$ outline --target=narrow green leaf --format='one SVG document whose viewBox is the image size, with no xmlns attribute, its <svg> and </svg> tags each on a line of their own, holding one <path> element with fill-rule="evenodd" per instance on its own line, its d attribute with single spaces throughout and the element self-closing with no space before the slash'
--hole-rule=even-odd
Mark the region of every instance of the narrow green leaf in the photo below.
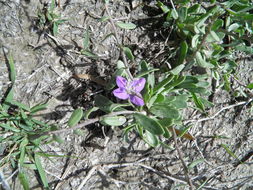
<svg viewBox="0 0 253 190">
<path fill-rule="evenodd" d="M 192 169 L 193 168 L 199 164 L 204 162 L 206 160 L 202 159 L 198 159 L 196 160 L 195 160 L 191 163 L 188 165 L 188 169 Z"/>
<path fill-rule="evenodd" d="M 193 97 L 194 102 L 197 107 L 198 108 L 203 111 L 205 110 L 205 109 L 204 105 L 201 101 L 195 94 L 196 93 L 191 93 L 192 95 L 192 99 Z"/>
<path fill-rule="evenodd" d="M 40 178 L 42 181 L 44 188 L 49 188 L 48 181 L 46 177 L 46 175 L 41 163 L 40 158 L 40 156 L 39 155 L 35 153 L 34 157 L 35 161 L 35 164 L 40 176 Z"/>
<path fill-rule="evenodd" d="M 123 50 L 129 60 L 134 61 L 134 57 L 130 48 L 126 47 L 123 47 Z"/>
<path fill-rule="evenodd" d="M 10 123 L 6 124 L 7 123 L 0 123 L 0 128 L 2 128 L 8 131 L 9 130 L 15 132 L 20 132 L 20 129 L 18 129 L 12 126 L 11 125 Z"/>
<path fill-rule="evenodd" d="M 28 139 L 26 138 L 25 137 L 21 143 L 20 144 L 20 148 L 19 146 L 20 153 L 19 162 L 20 166 L 22 166 L 24 162 L 25 156 L 26 146 L 28 143 Z"/>
<path fill-rule="evenodd" d="M 81 54 L 86 56 L 90 58 L 97 59 L 98 57 L 98 56 L 90 51 L 82 49 L 80 52 Z"/>
<path fill-rule="evenodd" d="M 150 119 L 152 118 L 145 116 L 147 115 L 139 114 L 134 114 L 135 119 L 137 123 L 138 123 L 146 130 L 155 135 L 160 135 L 164 133 L 164 131 L 162 127 L 158 122 L 153 119 Z"/>
<path fill-rule="evenodd" d="M 209 178 L 207 178 L 197 189 L 197 190 L 201 190 L 209 180 Z"/>
<path fill-rule="evenodd" d="M 10 105 L 14 105 L 20 108 L 21 109 L 22 109 L 29 112 L 31 111 L 29 107 L 26 105 L 20 102 L 13 100 L 11 101 L 5 101 L 5 103 Z"/>
<path fill-rule="evenodd" d="M 104 22 L 108 20 L 110 17 L 108 16 L 104 16 L 99 19 L 100 22 Z"/>
<path fill-rule="evenodd" d="M 180 48 L 179 52 L 180 50 L 179 57 L 177 65 L 179 65 L 183 64 L 187 54 L 188 50 L 188 45 L 186 41 L 183 41 L 182 43 L 181 41 Z"/>
<path fill-rule="evenodd" d="M 229 146 L 225 144 L 221 144 L 221 148 L 222 146 L 230 156 L 238 160 L 241 160 L 232 152 L 234 151 L 230 151 L 232 150 L 228 147 Z"/>
<path fill-rule="evenodd" d="M 74 111 L 71 116 L 69 120 L 68 121 L 68 125 L 69 127 L 73 127 L 75 125 L 82 119 L 83 115 L 83 110 L 80 108 L 79 108 L 75 110 Z"/>
<path fill-rule="evenodd" d="M 11 105 L 6 102 L 12 102 L 14 95 L 13 90 L 13 86 L 8 89 L 9 91 L 7 95 L 4 100 L 3 105 L 3 109 L 7 111 L 9 108 L 10 106 Z"/>
<path fill-rule="evenodd" d="M 85 50 L 89 48 L 90 42 L 90 35 L 88 30 L 87 29 L 84 33 L 83 42 L 83 49 L 85 49 Z"/>
<path fill-rule="evenodd" d="M 164 80 L 160 82 L 154 87 L 153 92 L 153 93 L 157 93 L 155 92 L 162 90 L 164 87 L 165 86 L 173 80 L 174 76 L 172 75 L 168 75 L 170 76 L 167 76 Z"/>
<path fill-rule="evenodd" d="M 14 56 L 10 55 L 8 57 L 8 63 L 10 74 L 9 74 L 11 82 L 14 83 L 16 78 L 15 64 L 14 63 L 13 57 Z"/>
<path fill-rule="evenodd" d="M 117 22 L 116 25 L 123 29 L 126 29 L 131 30 L 136 28 L 136 25 L 132 23 L 131 23 Z"/>
<path fill-rule="evenodd" d="M 173 69 L 169 71 L 171 72 L 170 73 L 174 74 L 172 75 L 177 75 L 184 69 L 185 65 L 181 64 L 182 65 L 179 65 Z"/>
<path fill-rule="evenodd" d="M 18 177 L 22 186 L 24 190 L 30 190 L 29 185 L 28 178 L 26 174 L 27 173 L 21 172 L 19 172 L 18 175 Z"/>
<path fill-rule="evenodd" d="M 51 0 L 50 8 L 49 11 L 52 12 L 54 11 L 56 5 L 55 4 L 55 0 Z"/>
<path fill-rule="evenodd" d="M 58 23 L 54 22 L 53 25 L 53 35 L 56 36 L 58 32 Z"/>
<path fill-rule="evenodd" d="M 32 107 L 30 110 L 31 113 L 35 113 L 39 111 L 44 110 L 47 108 L 48 104 L 46 103 L 41 103 L 43 104 L 38 104 Z"/>
<path fill-rule="evenodd" d="M 136 78 L 139 78 L 148 74 L 152 72 L 158 71 L 160 69 L 151 69 L 140 73 L 136 75 Z"/>
<path fill-rule="evenodd" d="M 126 118 L 123 116 L 108 116 L 106 117 L 102 117 L 100 120 L 101 123 L 105 125 L 114 126 L 119 126 L 123 125 L 126 121 Z"/>
<path fill-rule="evenodd" d="M 97 107 L 93 107 L 88 110 L 84 112 L 84 118 L 87 119 L 89 118 L 89 116 L 91 113 L 96 111 L 100 109 Z"/>
</svg>

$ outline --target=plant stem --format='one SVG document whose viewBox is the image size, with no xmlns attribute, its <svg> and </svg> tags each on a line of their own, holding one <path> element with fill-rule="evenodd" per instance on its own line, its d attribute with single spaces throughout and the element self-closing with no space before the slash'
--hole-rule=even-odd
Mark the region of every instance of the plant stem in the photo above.
<svg viewBox="0 0 253 190">
<path fill-rule="evenodd" d="M 132 114 L 137 112 L 135 111 L 130 111 L 126 110 L 126 111 L 113 112 L 106 115 L 105 115 L 91 119 L 89 119 L 73 127 L 69 128 L 61 129 L 57 130 L 44 133 L 43 135 L 57 134 L 60 133 L 69 132 L 73 130 L 79 129 L 93 123 L 98 122 L 101 118 L 105 117 L 114 116 L 125 114 Z"/>
<path fill-rule="evenodd" d="M 111 24 L 114 31 L 115 36 L 117 43 L 118 47 L 119 46 L 121 54 L 123 61 L 127 74 L 132 81 L 133 79 L 133 77 L 129 69 L 129 67 L 126 56 L 123 50 L 122 46 L 120 42 L 120 39 L 118 34 L 117 29 L 111 16 L 107 3 L 105 3 L 105 8 L 106 12 L 109 17 L 109 20 Z"/>
<path fill-rule="evenodd" d="M 194 187 L 190 177 L 189 174 L 187 166 L 183 158 L 183 156 L 178 146 L 176 133 L 174 127 L 172 127 L 173 139 L 174 139 L 175 147 L 178 153 L 179 159 L 181 160 L 183 167 L 185 175 L 187 179 L 187 181 L 190 187 L 190 190 L 194 190 Z"/>
</svg>

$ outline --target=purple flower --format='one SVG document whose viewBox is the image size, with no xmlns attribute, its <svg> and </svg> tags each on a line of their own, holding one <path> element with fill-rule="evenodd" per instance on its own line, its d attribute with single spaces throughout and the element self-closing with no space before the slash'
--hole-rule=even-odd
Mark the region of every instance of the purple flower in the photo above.
<svg viewBox="0 0 253 190">
<path fill-rule="evenodd" d="M 119 88 L 115 89 L 113 92 L 114 96 L 115 96 L 120 99 L 127 100 L 125 99 L 130 99 L 130 101 L 134 104 L 138 106 L 143 106 L 144 104 L 144 102 L 140 93 L 142 91 L 144 87 L 146 82 L 145 78 L 141 78 L 132 80 L 133 81 L 128 81 L 124 78 L 120 76 L 117 76 L 116 79 L 116 83 Z"/>
</svg>

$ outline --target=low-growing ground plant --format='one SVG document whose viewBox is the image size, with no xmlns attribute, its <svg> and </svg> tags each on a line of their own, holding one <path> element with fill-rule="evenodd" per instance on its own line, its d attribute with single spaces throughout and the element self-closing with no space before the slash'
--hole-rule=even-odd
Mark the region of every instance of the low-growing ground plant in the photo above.
<svg viewBox="0 0 253 190">
<path fill-rule="evenodd" d="M 17 174 L 21 184 L 25 190 L 30 189 L 30 185 L 29 178 L 28 170 L 33 171 L 38 173 L 40 181 L 45 189 L 49 189 L 49 187 L 47 179 L 43 165 L 41 162 L 41 157 L 50 157 L 50 155 L 45 153 L 42 148 L 42 145 L 52 142 L 54 140 L 60 140 L 55 136 L 52 137 L 46 133 L 57 129 L 55 125 L 50 125 L 37 119 L 36 118 L 36 114 L 40 111 L 46 109 L 47 103 L 38 104 L 32 107 L 28 107 L 28 106 L 14 99 L 14 90 L 16 75 L 14 61 L 12 56 L 8 56 L 8 65 L 10 73 L 11 86 L 8 89 L 5 97 L 1 97 L 0 108 L 0 149 L 4 151 L 1 153 L 0 162 L 0 172 L 2 167 L 9 167 L 13 169 Z M 2 178 L 1 182 L 4 188 L 7 189 L 9 184 Z"/>
<path fill-rule="evenodd" d="M 59 25 L 66 21 L 66 19 L 61 18 L 61 15 L 58 9 L 57 9 L 55 0 L 51 0 L 50 6 L 48 7 L 43 8 L 43 10 L 38 12 L 38 24 L 41 29 L 42 27 L 42 30 L 49 29 L 55 37 L 56 34 L 57 36 L 58 30 Z"/>
</svg>

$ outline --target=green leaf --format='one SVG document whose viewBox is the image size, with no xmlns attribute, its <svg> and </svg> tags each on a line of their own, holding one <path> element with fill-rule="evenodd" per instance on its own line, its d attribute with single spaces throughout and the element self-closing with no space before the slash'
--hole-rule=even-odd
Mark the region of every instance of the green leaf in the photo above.
<svg viewBox="0 0 253 190">
<path fill-rule="evenodd" d="M 179 96 L 175 96 L 175 100 L 171 102 L 171 105 L 178 109 L 187 108 L 187 101 L 189 96 L 187 95 L 177 95 Z"/>
<path fill-rule="evenodd" d="M 29 185 L 28 178 L 26 174 L 26 173 L 20 171 L 18 174 L 18 177 L 22 186 L 24 190 L 30 190 Z"/>
<path fill-rule="evenodd" d="M 179 114 L 178 110 L 175 108 L 171 106 L 164 104 L 166 105 L 155 105 L 151 107 L 150 112 L 157 116 L 161 118 L 167 118 L 178 119 L 180 115 Z"/>
<path fill-rule="evenodd" d="M 89 48 L 89 43 L 90 45 L 89 41 L 90 43 L 90 35 L 88 30 L 87 29 L 84 33 L 83 42 L 83 49 L 85 49 L 85 50 Z"/>
<path fill-rule="evenodd" d="M 194 102 L 197 107 L 198 108 L 203 111 L 205 110 L 204 104 L 202 102 L 195 94 L 196 93 L 192 93 L 192 97 L 194 101 Z"/>
<path fill-rule="evenodd" d="M 173 80 L 174 76 L 172 75 L 168 75 L 170 76 L 167 76 L 164 80 L 160 82 L 154 87 L 153 91 L 154 95 L 156 92 L 161 92 L 159 91 L 163 90 L 164 86 L 165 86 Z"/>
<path fill-rule="evenodd" d="M 105 116 L 101 118 L 100 121 L 102 124 L 112 126 L 119 126 L 123 125 L 126 121 L 126 118 L 123 116 L 106 116 L 105 118 Z"/>
<path fill-rule="evenodd" d="M 83 49 L 80 51 L 81 54 L 93 59 L 97 59 L 98 57 L 98 56 L 90 51 Z"/>
<path fill-rule="evenodd" d="M 130 105 L 128 104 L 116 104 L 114 103 L 104 96 L 100 95 L 96 95 L 98 96 L 95 96 L 95 104 L 98 108 L 107 113 L 109 113 L 113 111 L 123 111 L 124 109 L 120 107 L 122 106 Z"/>
<path fill-rule="evenodd" d="M 54 11 L 56 5 L 55 4 L 55 0 L 51 0 L 50 8 L 49 11 L 52 12 Z"/>
<path fill-rule="evenodd" d="M 7 95 L 4 100 L 3 105 L 3 109 L 7 111 L 9 109 L 10 105 L 11 104 L 7 104 L 7 102 L 12 102 L 14 95 L 13 91 L 13 87 L 11 87 L 8 89 L 9 91 L 7 94 Z"/>
<path fill-rule="evenodd" d="M 252 89 L 253 89 L 253 83 L 251 83 L 247 85 L 247 88 Z"/>
<path fill-rule="evenodd" d="M 54 22 L 53 25 L 53 35 L 56 36 L 58 32 L 58 23 Z"/>
<path fill-rule="evenodd" d="M 176 10 L 174 9 L 172 9 L 171 14 L 172 16 L 175 20 L 178 19 L 178 14 Z"/>
<path fill-rule="evenodd" d="M 193 48 L 197 48 L 199 40 L 200 35 L 197 34 L 193 36 L 191 42 L 192 49 Z"/>
<path fill-rule="evenodd" d="M 238 23 L 234 23 L 230 25 L 227 30 L 228 30 L 228 32 L 234 31 L 235 30 L 239 28 L 240 26 Z"/>
<path fill-rule="evenodd" d="M 146 131 L 143 136 L 144 141 L 148 143 L 150 146 L 155 147 L 159 145 L 159 141 L 156 135 L 153 134 L 148 131 Z"/>
<path fill-rule="evenodd" d="M 178 77 L 174 77 L 173 81 L 172 81 L 168 84 L 165 86 L 165 89 L 172 87 L 175 87 L 179 85 L 183 82 L 184 82 L 184 81 L 186 77 L 184 76 L 176 76 Z"/>
<path fill-rule="evenodd" d="M 104 22 L 108 20 L 110 17 L 108 16 L 104 16 L 99 19 L 100 22 Z"/>
<path fill-rule="evenodd" d="M 200 4 L 196 4 L 194 5 L 189 8 L 188 9 L 188 14 L 195 13 L 197 13 L 200 7 Z"/>
<path fill-rule="evenodd" d="M 169 128 L 174 124 L 173 121 L 173 119 L 169 118 L 164 118 L 158 121 L 159 123 L 163 128 L 165 132 L 163 135 L 165 138 L 170 138 L 172 135 L 170 131 L 167 129 Z"/>
<path fill-rule="evenodd" d="M 173 69 L 169 71 L 171 72 L 170 73 L 174 74 L 172 75 L 177 75 L 183 70 L 185 66 L 182 64 L 180 65 L 179 65 Z"/>
<path fill-rule="evenodd" d="M 186 20 L 188 12 L 188 8 L 184 7 L 180 7 L 178 10 L 179 19 L 182 23 L 183 22 Z"/>
<path fill-rule="evenodd" d="M 188 45 L 186 41 L 182 41 L 184 42 L 181 42 L 180 46 L 180 50 L 179 57 L 177 65 L 179 65 L 183 64 L 187 54 L 188 50 Z"/>
<path fill-rule="evenodd" d="M 149 69 L 151 70 L 144 71 L 136 75 L 136 78 L 139 78 L 144 76 L 152 72 L 158 71 L 160 69 Z"/>
<path fill-rule="evenodd" d="M 123 29 L 126 29 L 131 30 L 136 28 L 136 25 L 132 23 L 131 23 L 117 22 L 116 25 Z"/>
<path fill-rule="evenodd" d="M 35 161 L 35 164 L 37 169 L 40 176 L 40 178 L 43 184 L 44 188 L 47 188 L 45 189 L 49 188 L 48 181 L 46 177 L 46 175 L 41 163 L 40 158 L 40 156 L 39 155 L 35 153 L 34 157 Z"/>
<path fill-rule="evenodd" d="M 74 111 L 71 116 L 69 120 L 68 121 L 68 126 L 71 127 L 75 126 L 82 118 L 83 116 L 83 110 L 80 108 L 79 108 L 75 110 Z"/>
<path fill-rule="evenodd" d="M 15 65 L 14 62 L 13 57 L 14 56 L 10 55 L 8 57 L 8 64 L 9 70 L 10 74 L 9 72 L 10 79 L 12 83 L 12 85 L 15 81 L 16 77 Z"/>
<path fill-rule="evenodd" d="M 210 34 L 215 41 L 219 42 L 220 40 L 219 36 L 213 31 L 210 31 Z"/>
<path fill-rule="evenodd" d="M 134 61 L 134 57 L 130 48 L 126 47 L 123 47 L 123 50 L 125 54 L 129 60 Z"/>
<path fill-rule="evenodd" d="M 222 27 L 224 25 L 224 21 L 221 19 L 217 19 L 213 24 L 211 28 L 212 31 L 215 31 Z"/>
<path fill-rule="evenodd" d="M 230 151 L 232 150 L 228 147 L 229 146 L 225 144 L 221 144 L 221 148 L 222 146 L 230 156 L 238 160 L 241 160 L 232 152 L 234 151 Z"/>
<path fill-rule="evenodd" d="M 203 58 L 200 52 L 197 52 L 196 55 L 196 60 L 199 66 L 206 68 L 212 68 L 215 67 L 211 64 L 206 62 Z"/>
<path fill-rule="evenodd" d="M 9 123 L 0 123 L 0 128 L 2 128 L 8 131 L 8 130 L 19 133 L 20 131 L 21 130 L 10 125 L 12 124 Z"/>
<path fill-rule="evenodd" d="M 194 160 L 193 162 L 188 165 L 188 169 L 192 169 L 199 164 L 204 162 L 206 160 L 202 159 L 196 159 L 198 160 Z"/>
<path fill-rule="evenodd" d="M 146 116 L 146 115 L 135 113 L 137 114 L 134 114 L 135 119 L 137 123 L 138 123 L 146 130 L 155 135 L 159 135 L 164 134 L 164 131 L 162 127 L 156 120 L 152 119 L 151 118 Z"/>
<path fill-rule="evenodd" d="M 26 147 L 28 143 L 29 143 L 27 138 L 24 138 L 20 144 L 19 148 L 20 152 L 20 156 L 19 161 L 20 166 L 22 166 L 24 162 L 25 156 Z"/>
<path fill-rule="evenodd" d="M 22 109 L 29 112 L 31 111 L 29 107 L 26 105 L 20 102 L 14 100 L 10 101 L 12 102 L 6 101 L 7 104 L 14 105 L 20 108 L 21 109 Z"/>
<path fill-rule="evenodd" d="M 46 103 L 41 103 L 43 104 L 38 104 L 32 107 L 30 110 L 31 113 L 35 113 L 39 111 L 44 110 L 47 108 L 48 104 Z"/>
<path fill-rule="evenodd" d="M 162 3 L 163 2 L 158 1 L 157 4 L 157 6 L 161 9 L 163 9 L 161 10 L 165 13 L 168 13 L 170 10 L 167 6 Z"/>
<path fill-rule="evenodd" d="M 89 116 L 91 113 L 96 111 L 100 109 L 97 107 L 93 107 L 88 110 L 84 112 L 84 118 L 87 119 L 89 118 Z"/>
</svg>

